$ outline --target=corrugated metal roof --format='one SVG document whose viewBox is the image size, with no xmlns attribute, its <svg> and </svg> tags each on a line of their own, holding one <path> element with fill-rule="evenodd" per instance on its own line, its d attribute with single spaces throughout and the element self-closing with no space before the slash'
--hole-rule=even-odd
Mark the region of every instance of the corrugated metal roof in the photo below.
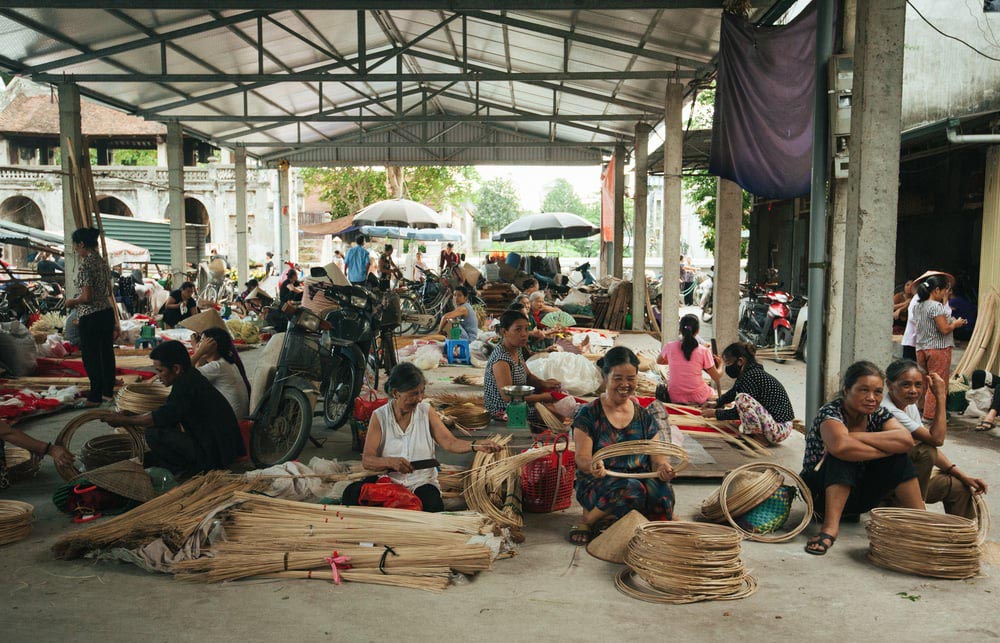
<svg viewBox="0 0 1000 643">
<path fill-rule="evenodd" d="M 102 214 L 101 219 L 106 234 L 110 237 L 148 249 L 150 253 L 151 263 L 170 265 L 170 237 L 169 222 L 137 219 L 126 217 Z"/>
</svg>

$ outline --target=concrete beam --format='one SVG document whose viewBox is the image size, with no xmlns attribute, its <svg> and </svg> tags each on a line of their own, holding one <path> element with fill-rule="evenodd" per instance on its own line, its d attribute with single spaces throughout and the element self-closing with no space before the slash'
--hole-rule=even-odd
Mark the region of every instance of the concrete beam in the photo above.
<svg viewBox="0 0 1000 643">
<path fill-rule="evenodd" d="M 662 342 L 672 341 L 676 336 L 676 326 L 675 319 L 679 304 L 680 292 L 679 282 L 668 267 L 673 265 L 674 257 L 679 257 L 681 252 L 680 238 L 682 199 L 683 109 L 683 98 L 684 86 L 678 83 L 671 83 L 666 86 L 664 113 L 664 178 L 662 247 L 663 267 L 661 317 Z"/>
<path fill-rule="evenodd" d="M 645 121 L 635 125 L 634 203 L 633 270 L 632 310 L 632 330 L 640 331 L 645 329 L 644 313 L 646 305 L 646 277 L 647 227 L 648 163 L 647 147 L 649 133 L 652 129 Z"/>
<path fill-rule="evenodd" d="M 612 251 L 612 273 L 614 277 L 623 278 L 624 226 L 624 184 L 625 146 L 620 144 L 615 146 L 614 155 L 615 160 L 613 169 L 614 173 L 614 193 L 613 198 L 614 210 Z"/>
<path fill-rule="evenodd" d="M 903 60 L 906 0 L 858 0 L 850 148 L 851 161 L 848 182 L 848 202 L 845 232 L 844 319 L 842 338 L 841 368 L 864 358 L 884 367 L 892 358 L 891 321 L 895 270 Z"/>
<path fill-rule="evenodd" d="M 177 289 L 185 280 L 187 258 L 186 253 L 186 241 L 184 195 L 184 156 L 182 132 L 180 124 L 170 122 L 167 126 L 167 142 L 168 196 L 167 216 L 170 222 L 170 237 L 172 286 Z"/>
<path fill-rule="evenodd" d="M 718 183 L 716 211 L 715 271 L 714 286 L 714 315 L 713 319 L 714 335 L 720 351 L 730 344 L 738 340 L 738 314 L 740 294 L 740 258 L 742 219 L 742 189 L 734 182 L 719 178 Z"/>
<path fill-rule="evenodd" d="M 71 148 L 76 152 L 78 164 L 82 159 L 83 141 L 81 126 L 80 92 L 76 84 L 64 83 L 58 86 L 60 143 L 61 155 L 62 182 L 63 230 L 65 253 L 64 275 L 66 275 L 66 285 L 69 286 L 76 274 L 77 257 L 72 248 L 71 234 L 78 228 L 73 213 L 74 189 L 70 174 L 72 170 L 70 160 L 73 155 Z"/>
<path fill-rule="evenodd" d="M 235 154 L 235 203 L 237 248 L 236 255 L 237 272 L 239 285 L 238 289 L 242 288 L 249 278 L 248 233 L 246 198 L 247 176 L 247 160 L 246 147 L 236 147 Z"/>
</svg>

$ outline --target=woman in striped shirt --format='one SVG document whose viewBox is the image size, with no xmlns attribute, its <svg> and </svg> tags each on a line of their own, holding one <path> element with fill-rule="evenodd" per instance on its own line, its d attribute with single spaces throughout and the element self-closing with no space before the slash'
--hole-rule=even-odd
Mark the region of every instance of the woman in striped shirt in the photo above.
<svg viewBox="0 0 1000 643">
<path fill-rule="evenodd" d="M 932 275 L 920 282 L 916 288 L 919 301 L 913 311 L 916 322 L 916 341 L 917 363 L 928 373 L 937 373 L 945 382 L 949 381 L 951 360 L 954 344 L 953 331 L 967 324 L 963 318 L 952 318 L 946 303 L 951 290 L 951 283 L 945 275 Z M 937 400 L 929 389 L 924 397 L 923 418 L 933 421 Z"/>
</svg>

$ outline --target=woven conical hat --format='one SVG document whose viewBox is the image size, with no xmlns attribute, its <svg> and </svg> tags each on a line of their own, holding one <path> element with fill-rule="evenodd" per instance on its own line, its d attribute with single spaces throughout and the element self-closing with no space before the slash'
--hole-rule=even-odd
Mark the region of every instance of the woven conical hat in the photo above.
<svg viewBox="0 0 1000 643">
<path fill-rule="evenodd" d="M 181 321 L 178 325 L 182 328 L 191 330 L 197 333 L 201 333 L 210 328 L 218 328 L 224 330 L 228 330 L 226 325 L 220 314 L 213 307 Z"/>
<path fill-rule="evenodd" d="M 109 465 L 86 471 L 72 479 L 70 483 L 84 478 L 96 486 L 124 497 L 143 502 L 147 501 L 156 496 L 151 480 L 141 465 L 132 460 L 123 460 Z"/>
<path fill-rule="evenodd" d="M 610 527 L 590 542 L 586 548 L 588 553 L 596 558 L 606 561 L 620 564 L 624 563 L 624 557 L 629 542 L 639 527 L 651 522 L 636 510 L 633 510 L 618 520 Z"/>
</svg>

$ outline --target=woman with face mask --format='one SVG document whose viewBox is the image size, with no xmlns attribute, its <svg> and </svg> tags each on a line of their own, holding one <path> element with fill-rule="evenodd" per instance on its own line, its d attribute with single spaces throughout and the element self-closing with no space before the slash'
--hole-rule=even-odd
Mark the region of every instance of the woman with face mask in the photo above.
<svg viewBox="0 0 1000 643">
<path fill-rule="evenodd" d="M 771 445 L 785 440 L 791 431 L 794 418 L 794 412 L 786 390 L 777 379 L 765 371 L 755 358 L 755 348 L 748 343 L 736 342 L 728 346 L 722 354 L 726 375 L 735 380 L 733 387 L 714 402 L 710 401 L 702 408 L 701 416 L 723 420 L 741 420 L 740 431 L 745 434 L 763 436 Z"/>
</svg>

